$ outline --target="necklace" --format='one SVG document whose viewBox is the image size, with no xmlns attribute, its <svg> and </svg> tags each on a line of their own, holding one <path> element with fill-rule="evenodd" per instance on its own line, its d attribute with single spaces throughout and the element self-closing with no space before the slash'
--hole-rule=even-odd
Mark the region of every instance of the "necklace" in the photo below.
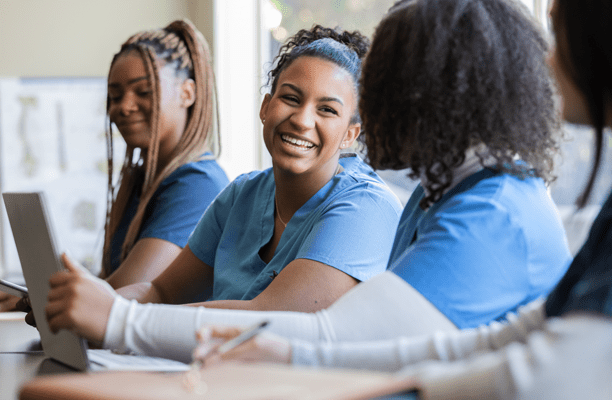
<svg viewBox="0 0 612 400">
<path fill-rule="evenodd" d="M 285 223 L 280 215 L 279 209 L 278 207 L 277 198 L 275 194 L 275 205 L 276 213 L 282 225 L 286 228 L 287 224 L 288 223 Z"/>
<path fill-rule="evenodd" d="M 278 217 L 282 225 L 286 228 L 287 224 L 287 223 L 284 222 L 280 214 L 278 204 L 276 194 L 275 196 L 275 208 L 276 214 Z M 334 171 L 334 175 L 336 175 L 340 172 L 342 167 L 339 163 L 338 165 L 335 172 Z"/>
</svg>

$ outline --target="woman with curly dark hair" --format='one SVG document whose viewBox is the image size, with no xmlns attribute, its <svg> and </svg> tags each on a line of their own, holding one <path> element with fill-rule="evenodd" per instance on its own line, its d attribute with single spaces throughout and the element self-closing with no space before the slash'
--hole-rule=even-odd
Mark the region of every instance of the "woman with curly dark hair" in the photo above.
<svg viewBox="0 0 612 400">
<path fill-rule="evenodd" d="M 376 31 L 375 42 L 364 64 L 360 109 L 364 122 L 369 163 L 377 169 L 410 169 L 412 178 L 421 180 L 425 193 L 419 203 L 421 209 L 427 209 L 439 200 L 457 181 L 457 169 L 474 155 L 482 166 L 494 166 L 496 170 L 520 177 L 537 176 L 549 181 L 557 148 L 555 134 L 558 130 L 558 122 L 553 105 L 553 88 L 543 56 L 546 45 L 536 26 L 511 4 L 504 2 L 421 2 L 399 1 Z"/>
<path fill-rule="evenodd" d="M 511 0 L 405 0 L 396 3 L 377 28 L 371 49 L 364 63 L 360 106 L 370 164 L 375 168 L 410 169 L 412 177 L 420 180 L 420 184 L 409 200 L 400 222 L 388 267 L 414 288 L 460 328 L 469 328 L 503 318 L 507 312 L 548 293 L 563 275 L 571 260 L 562 224 L 544 183 L 550 180 L 559 131 L 559 124 L 553 96 L 554 86 L 546 61 L 547 44 L 540 31 L 521 3 Z"/>
<path fill-rule="evenodd" d="M 341 151 L 350 148 L 359 135 L 361 125 L 358 110 L 358 86 L 362 60 L 370 41 L 358 32 L 348 32 L 316 26 L 299 32 L 282 48 L 275 67 L 270 74 L 270 93 L 265 95 L 260 110 L 264 141 L 272 159 L 272 168 L 242 175 L 221 192 L 202 217 L 184 249 L 166 271 L 150 283 L 130 285 L 118 290 L 123 296 L 147 303 L 190 304 L 204 291 L 211 291 L 204 307 L 255 310 L 288 310 L 314 312 L 326 307 L 355 285 L 385 271 L 401 208 L 399 200 L 373 171 L 355 154 Z M 96 302 L 95 311 L 87 308 L 88 301 L 95 297 L 94 290 L 78 290 L 93 282 L 63 257 L 68 270 L 51 278 L 48 311 L 49 326 L 53 331 L 66 327 L 83 334 L 77 327 L 93 322 L 103 337 L 111 307 L 115 316 L 135 305 L 113 293 Z M 174 323 L 163 324 L 188 336 L 192 345 L 187 351 L 187 358 L 195 345 L 194 332 L 201 325 L 192 317 L 193 327 L 177 330 Z M 152 323 L 159 320 L 140 313 L 130 314 L 140 321 L 121 319 L 126 323 L 145 321 Z M 70 309 L 73 303 L 83 306 L 78 310 Z"/>
</svg>

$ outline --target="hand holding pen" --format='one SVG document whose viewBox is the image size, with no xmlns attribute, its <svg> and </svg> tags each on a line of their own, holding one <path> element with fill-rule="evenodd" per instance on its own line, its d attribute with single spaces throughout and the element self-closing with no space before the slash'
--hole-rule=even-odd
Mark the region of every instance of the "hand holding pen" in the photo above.
<svg viewBox="0 0 612 400">
<path fill-rule="evenodd" d="M 206 391 L 205 385 L 202 381 L 200 372 L 204 367 L 228 360 L 281 362 L 290 363 L 290 346 L 287 340 L 271 334 L 260 332 L 268 325 L 268 321 L 263 321 L 243 330 L 236 327 L 205 326 L 198 331 L 197 336 L 199 344 L 193 353 L 192 369 L 185 375 L 184 383 L 189 391 L 202 394 Z"/>
<path fill-rule="evenodd" d="M 268 321 L 264 321 L 243 330 L 239 328 L 233 327 L 205 326 L 197 333 L 199 344 L 193 354 L 193 359 L 203 365 L 209 365 L 221 361 L 233 360 L 258 362 L 259 361 L 282 363 L 290 363 L 291 353 L 290 345 L 288 340 L 268 332 L 261 332 L 268 325 Z"/>
<path fill-rule="evenodd" d="M 200 360 L 201 363 L 214 356 L 220 357 L 253 338 L 264 328 L 268 325 L 268 321 L 263 321 L 243 330 L 236 328 L 203 328 L 197 333 L 200 344 L 196 349 L 193 356 L 194 360 Z"/>
</svg>

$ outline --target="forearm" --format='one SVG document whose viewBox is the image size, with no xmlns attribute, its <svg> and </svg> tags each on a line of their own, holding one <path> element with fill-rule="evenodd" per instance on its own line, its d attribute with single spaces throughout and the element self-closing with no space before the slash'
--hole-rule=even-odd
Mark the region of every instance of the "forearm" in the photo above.
<svg viewBox="0 0 612 400">
<path fill-rule="evenodd" d="M 22 298 L 20 297 L 19 297 L 0 292 L 0 312 L 18 311 L 16 307 L 17 302 Z"/>
<path fill-rule="evenodd" d="M 151 237 L 138 240 L 125 259 L 117 269 L 109 276 L 104 279 L 115 289 L 141 282 L 150 282 L 162 273 L 172 262 L 180 252 L 181 248 L 175 244 L 165 240 Z"/>
<path fill-rule="evenodd" d="M 194 306 L 198 307 L 201 306 L 211 309 L 242 310 L 253 311 L 277 311 L 300 312 L 300 306 L 288 301 L 273 301 L 273 299 L 266 299 L 256 298 L 251 300 L 218 300 L 189 304 L 189 306 Z"/>
<path fill-rule="evenodd" d="M 141 303 L 162 303 L 162 299 L 158 292 L 152 283 L 148 282 L 142 282 L 122 287 L 116 290 L 119 295 L 126 299 L 139 301 L 137 302 Z"/>
<path fill-rule="evenodd" d="M 203 307 L 189 307 L 159 304 L 141 304 L 118 297 L 113 304 L 104 339 L 104 347 L 108 348 L 133 351 L 144 354 L 160 356 L 186 361 L 190 360 L 191 352 L 197 344 L 195 337 L 196 331 L 205 324 L 228 326 L 248 326 L 266 319 L 271 322 L 266 329 L 279 335 L 316 341 L 329 338 L 324 318 L 317 314 L 289 312 L 262 312 L 239 310 L 208 309 Z"/>
<path fill-rule="evenodd" d="M 466 358 L 478 352 L 496 350 L 512 342 L 525 342 L 529 334 L 543 326 L 544 318 L 542 302 L 538 301 L 530 304 L 523 308 L 518 315 L 509 315 L 508 323 L 494 323 L 479 328 L 461 331 L 441 332 L 431 335 L 424 335 L 413 337 L 399 337 L 395 339 L 362 342 L 318 343 L 309 343 L 298 340 L 292 340 L 292 360 L 293 364 L 395 371 L 418 362 L 426 360 L 439 360 L 448 361 Z"/>
<path fill-rule="evenodd" d="M 286 311 L 307 312 L 311 313 L 319 311 L 328 307 L 357 285 L 357 281 L 351 276 L 342 271 L 323 263 L 307 259 L 295 259 L 283 268 L 266 288 L 249 300 L 234 300 L 241 298 L 244 294 L 237 293 L 233 300 L 227 299 L 220 299 L 200 304 L 207 308 L 214 308 L 261 311 Z M 253 282 L 253 287 L 260 284 Z"/>
<path fill-rule="evenodd" d="M 421 396 L 426 399 L 498 399 L 521 398 L 525 399 L 558 398 L 609 398 L 612 393 L 612 386 L 609 378 L 612 373 L 612 368 L 609 360 L 612 341 L 610 334 L 612 323 L 607 317 L 582 314 L 577 314 L 557 319 L 549 319 L 540 331 L 533 332 L 525 343 L 512 343 L 499 351 L 478 355 L 468 360 L 453 363 L 431 362 L 400 372 L 418 379 L 422 388 Z"/>
<path fill-rule="evenodd" d="M 196 303 L 186 304 L 187 306 L 194 307 L 205 307 L 211 309 L 241 310 L 256 311 L 277 311 L 275 310 L 268 310 L 258 307 L 257 303 L 251 300 L 217 300 L 213 301 L 207 301 Z"/>
</svg>

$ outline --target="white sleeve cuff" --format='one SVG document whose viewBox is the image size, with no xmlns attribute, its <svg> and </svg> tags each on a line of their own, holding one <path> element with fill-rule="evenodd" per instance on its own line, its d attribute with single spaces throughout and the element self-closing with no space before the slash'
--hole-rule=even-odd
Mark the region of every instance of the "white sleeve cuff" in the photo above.
<svg viewBox="0 0 612 400">
<path fill-rule="evenodd" d="M 103 344 L 104 348 L 114 349 L 123 351 L 127 350 L 125 347 L 125 342 L 124 338 L 126 329 L 127 319 L 129 313 L 131 302 L 137 302 L 134 300 L 130 301 L 120 296 L 116 296 L 111 309 L 107 323 Z"/>
</svg>

